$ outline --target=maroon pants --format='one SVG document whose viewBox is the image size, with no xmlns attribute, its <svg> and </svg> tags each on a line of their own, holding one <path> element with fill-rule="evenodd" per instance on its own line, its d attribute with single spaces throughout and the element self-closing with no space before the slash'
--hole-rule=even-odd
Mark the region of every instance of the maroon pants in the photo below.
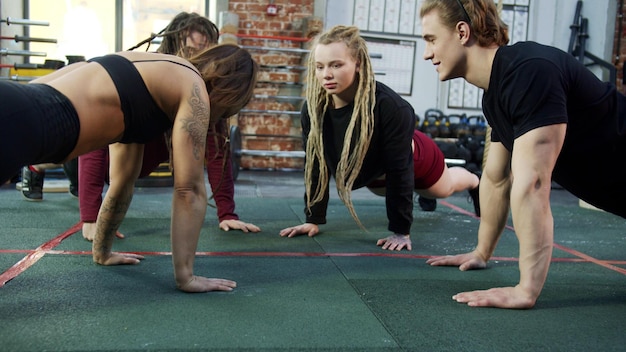
<svg viewBox="0 0 626 352">
<path fill-rule="evenodd" d="M 108 146 L 101 149 L 79 156 L 79 198 L 80 220 L 84 222 L 95 222 L 102 202 L 102 195 L 105 183 L 109 177 L 109 159 Z M 146 144 L 145 143 L 142 167 L 139 177 L 144 177 L 148 175 L 157 168 L 160 163 L 165 162 L 169 160 L 169 152 L 165 143 L 164 136 Z"/>
<path fill-rule="evenodd" d="M 413 137 L 414 145 L 414 176 L 415 178 L 414 189 L 427 189 L 434 185 L 441 177 L 444 171 L 445 165 L 445 158 L 443 153 L 433 140 L 418 130 L 415 130 Z"/>
<path fill-rule="evenodd" d="M 440 178 L 443 173 L 445 165 L 445 157 L 439 148 L 433 140 L 418 130 L 415 130 L 413 135 L 414 149 L 413 153 L 414 167 L 414 188 L 420 190 L 427 189 L 434 185 Z M 385 187 L 385 179 L 374 181 L 367 186 L 370 188 L 381 188 Z"/>
</svg>

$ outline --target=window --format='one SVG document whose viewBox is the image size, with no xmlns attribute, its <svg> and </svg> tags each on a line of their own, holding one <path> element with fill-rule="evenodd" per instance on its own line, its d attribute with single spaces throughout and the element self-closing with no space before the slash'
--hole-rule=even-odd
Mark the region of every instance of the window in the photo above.
<svg viewBox="0 0 626 352">
<path fill-rule="evenodd" d="M 42 63 L 47 59 L 67 61 L 67 56 L 83 56 L 87 59 L 92 57 L 127 49 L 164 28 L 177 13 L 184 11 L 206 15 L 206 0 L 33 0 L 29 0 L 29 19 L 49 22 L 50 26 L 28 26 L 29 37 L 57 39 L 57 44 L 30 42 L 28 50 L 47 53 L 45 57 L 31 56 L 29 62 Z M 158 49 L 158 41 L 148 49 L 152 51 Z M 122 20 L 116 19 L 116 13 L 122 13 Z M 121 43 L 116 39 L 121 37 Z"/>
<path fill-rule="evenodd" d="M 123 0 L 123 31 L 122 50 L 126 50 L 141 41 L 149 37 L 153 33 L 159 33 L 179 12 L 194 12 L 200 14 L 206 15 L 205 8 L 205 0 L 179 0 L 175 1 L 167 0 Z M 150 51 L 157 50 L 158 44 L 155 46 L 150 46 Z M 161 42 L 157 39 L 155 43 Z"/>
<path fill-rule="evenodd" d="M 68 55 L 90 57 L 101 55 L 115 51 L 115 0 L 29 0 L 29 19 L 49 22 L 50 26 L 29 26 L 28 30 L 31 37 L 57 39 L 57 44 L 30 42 L 30 50 L 47 53 L 46 57 L 30 57 L 30 62 L 42 63 L 47 59 L 66 61 Z"/>
</svg>

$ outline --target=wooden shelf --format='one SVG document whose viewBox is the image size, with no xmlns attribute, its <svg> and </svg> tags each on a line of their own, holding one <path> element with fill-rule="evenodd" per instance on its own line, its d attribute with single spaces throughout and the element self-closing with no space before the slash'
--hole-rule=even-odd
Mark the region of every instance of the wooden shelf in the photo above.
<svg viewBox="0 0 626 352">
<path fill-rule="evenodd" d="M 277 40 L 283 40 L 299 42 L 307 42 L 311 39 L 308 38 L 302 37 L 276 36 L 257 35 L 247 34 L 236 34 L 237 37 L 242 38 L 258 39 Z"/>
<path fill-rule="evenodd" d="M 280 85 L 287 85 L 291 86 L 300 87 L 304 85 L 302 83 L 294 82 L 286 82 L 268 81 L 262 81 L 260 80 L 256 82 L 259 83 L 267 84 Z"/>
<path fill-rule="evenodd" d="M 276 51 L 283 52 L 298 53 L 302 54 L 303 53 L 308 53 L 311 51 L 310 50 L 294 48 L 278 48 L 274 47 L 258 46 L 251 46 L 245 45 L 247 46 L 242 46 L 240 47 L 248 50 L 269 51 Z"/>
<path fill-rule="evenodd" d="M 293 101 L 293 100 L 300 101 L 306 100 L 305 99 L 305 97 L 301 96 L 295 96 L 275 95 L 265 95 L 257 94 L 253 96 L 256 99 L 269 99 Z"/>
<path fill-rule="evenodd" d="M 273 69 L 284 70 L 297 70 L 302 71 L 306 70 L 306 67 L 302 66 L 291 65 L 260 65 L 261 68 Z"/>
<path fill-rule="evenodd" d="M 247 114 L 251 113 L 258 114 L 268 114 L 287 115 L 300 115 L 301 113 L 300 111 L 274 110 L 267 110 L 247 109 L 241 109 L 240 112 L 242 114 Z"/>
</svg>

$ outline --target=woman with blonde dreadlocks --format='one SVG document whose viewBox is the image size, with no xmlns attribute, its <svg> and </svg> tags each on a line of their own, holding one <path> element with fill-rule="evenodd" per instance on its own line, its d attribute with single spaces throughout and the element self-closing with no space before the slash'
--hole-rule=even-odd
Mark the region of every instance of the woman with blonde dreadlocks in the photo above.
<svg viewBox="0 0 626 352">
<path fill-rule="evenodd" d="M 206 145 L 205 162 L 209 181 L 213 194 L 220 228 L 225 231 L 236 229 L 246 232 L 259 232 L 260 228 L 253 224 L 241 221 L 235 212 L 234 191 L 234 183 L 227 145 L 223 143 L 228 132 L 228 120 L 222 119 L 208 132 Z M 148 50 L 151 41 L 160 36 L 164 38 L 156 52 L 165 54 L 172 54 L 183 57 L 187 57 L 195 51 L 201 50 L 217 44 L 219 37 L 219 31 L 215 24 L 206 18 L 195 13 L 180 12 L 160 33 L 153 35 L 128 50 L 133 50 L 148 43 Z M 109 162 L 108 158 L 109 148 L 105 147 L 79 157 L 79 184 L 81 184 L 79 195 L 80 218 L 82 222 L 82 234 L 85 239 L 92 241 L 96 232 L 96 222 L 102 199 L 104 184 L 108 178 Z M 147 176 L 158 167 L 160 163 L 167 162 L 170 158 L 169 151 L 166 145 L 165 138 L 161 137 L 145 144 L 143 158 L 142 167 L 139 178 Z M 118 232 L 116 237 L 123 238 L 123 234 Z"/>
<path fill-rule="evenodd" d="M 429 198 L 444 198 L 455 192 L 466 190 L 477 190 L 479 181 L 477 176 L 460 167 L 447 168 L 442 154 L 433 141 L 415 129 L 415 114 L 410 104 L 387 86 L 375 80 L 365 40 L 361 38 L 357 26 L 336 26 L 323 33 L 315 39 L 308 61 L 306 101 L 302 109 L 302 130 L 306 154 L 305 175 L 306 223 L 284 229 L 279 234 L 284 237 L 292 237 L 303 234 L 313 236 L 319 233 L 319 224 L 326 224 L 326 213 L 329 197 L 329 175 L 335 176 L 339 197 L 348 208 L 355 221 L 362 227 L 351 202 L 351 190 L 363 187 L 376 188 L 384 187 L 390 235 L 377 241 L 377 245 L 388 250 L 411 250 L 410 230 L 412 222 L 413 191 Z"/>
</svg>

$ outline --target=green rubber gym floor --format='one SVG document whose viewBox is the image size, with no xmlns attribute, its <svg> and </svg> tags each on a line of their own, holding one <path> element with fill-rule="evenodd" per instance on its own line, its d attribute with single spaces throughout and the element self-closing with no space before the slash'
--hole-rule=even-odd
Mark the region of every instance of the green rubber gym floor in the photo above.
<svg viewBox="0 0 626 352">
<path fill-rule="evenodd" d="M 328 211 L 328 223 L 317 237 L 281 238 L 280 229 L 303 222 L 302 172 L 241 171 L 236 186 L 237 211 L 242 220 L 261 226 L 263 232 L 255 234 L 218 230 L 215 210 L 208 207 L 195 264 L 195 274 L 236 280 L 239 286 L 232 292 L 188 294 L 176 290 L 173 278 L 169 237 L 171 187 L 138 188 L 121 230 L 128 237 L 115 241 L 113 250 L 141 253 L 147 257 L 138 265 L 106 267 L 92 263 L 91 244 L 81 237 L 77 200 L 64 193 L 46 193 L 43 203 L 26 202 L 12 184 L 0 187 L 0 351 L 477 351 L 626 351 L 626 228 L 624 219 L 609 214 L 580 207 L 577 199 L 561 189 L 554 189 L 552 207 L 555 220 L 555 251 L 547 282 L 534 310 L 506 310 L 469 307 L 451 300 L 452 295 L 461 291 L 513 285 L 518 282 L 517 240 L 511 226 L 504 232 L 494 257 L 486 270 L 463 272 L 453 267 L 430 267 L 424 263 L 428 257 L 469 251 L 475 246 L 478 223 L 464 193 L 440 201 L 435 212 L 423 212 L 416 205 L 412 233 L 413 251 L 386 252 L 375 245 L 377 239 L 388 235 L 384 201 L 365 190 L 354 191 L 355 208 L 368 231 L 360 230 L 334 192 Z"/>
</svg>

